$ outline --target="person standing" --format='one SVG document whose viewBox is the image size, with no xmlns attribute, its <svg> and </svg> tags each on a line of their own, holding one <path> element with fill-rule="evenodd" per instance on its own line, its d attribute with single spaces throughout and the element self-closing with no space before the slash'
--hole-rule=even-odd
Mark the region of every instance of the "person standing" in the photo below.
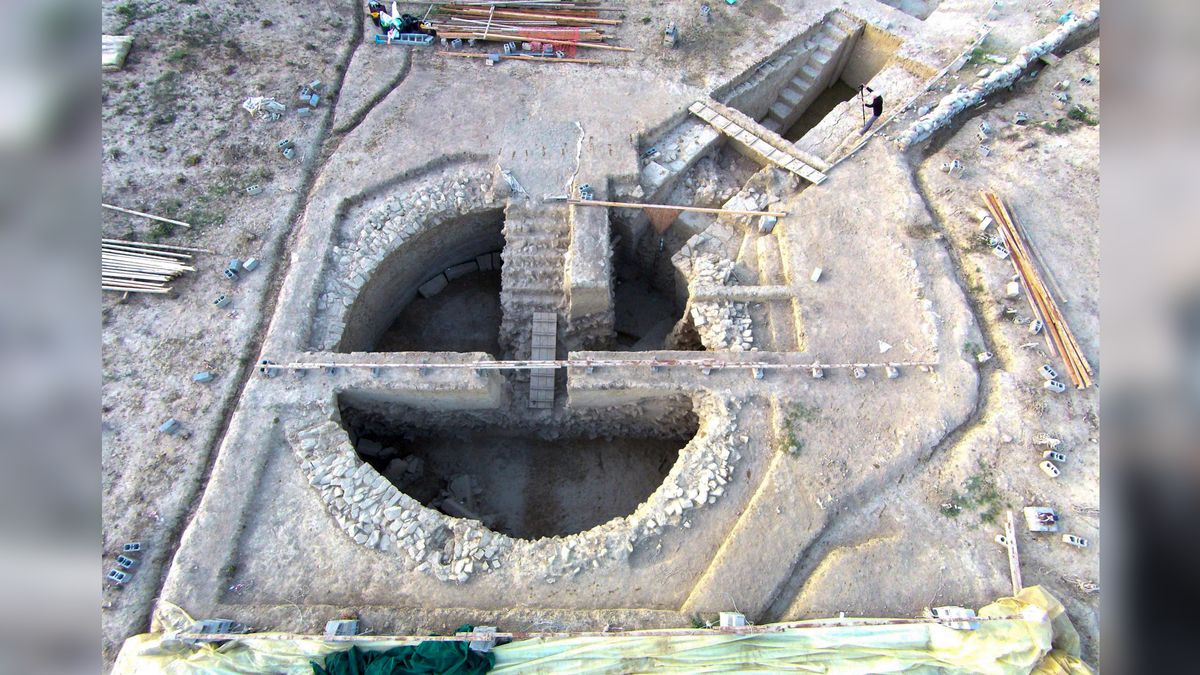
<svg viewBox="0 0 1200 675">
<path fill-rule="evenodd" d="M 865 134 L 881 115 L 883 110 L 883 98 L 881 94 L 863 84 L 860 88 L 860 96 L 863 90 L 875 94 L 870 103 L 864 103 L 863 108 L 871 110 L 871 117 L 867 119 L 859 135 Z"/>
</svg>

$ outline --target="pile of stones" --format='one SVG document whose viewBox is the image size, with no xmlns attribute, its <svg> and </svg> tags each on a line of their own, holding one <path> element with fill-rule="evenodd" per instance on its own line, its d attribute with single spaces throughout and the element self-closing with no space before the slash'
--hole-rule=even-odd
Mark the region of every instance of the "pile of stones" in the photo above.
<svg viewBox="0 0 1200 675">
<path fill-rule="evenodd" d="M 429 573 L 443 581 L 466 582 L 472 574 L 499 568 L 502 555 L 511 548 L 512 539 L 490 532 L 477 522 L 451 518 L 426 507 L 402 492 L 385 477 L 359 458 L 354 447 L 336 422 L 329 421 L 297 433 L 299 450 L 309 482 L 320 494 L 334 520 L 356 543 L 386 552 L 392 551 L 402 554 L 415 563 L 415 570 Z"/>
<path fill-rule="evenodd" d="M 752 322 L 747 310 L 745 303 L 728 301 L 692 301 L 690 312 L 703 346 L 710 351 L 722 350 L 739 352 L 758 350 L 753 345 Z M 693 259 L 691 283 L 694 288 L 710 288 L 730 285 L 734 262 L 708 255 L 700 255 Z"/>
<path fill-rule="evenodd" d="M 905 149 L 928 138 L 937 130 L 947 125 L 960 113 L 979 104 L 986 96 L 1000 89 L 1013 85 L 1033 62 L 1058 48 L 1074 35 L 1091 30 L 1099 20 L 1099 8 L 1072 17 L 1046 36 L 1021 48 L 1018 55 L 1011 63 L 992 70 L 970 88 L 956 89 L 944 98 L 931 110 L 917 120 L 897 138 L 896 144 Z"/>
</svg>

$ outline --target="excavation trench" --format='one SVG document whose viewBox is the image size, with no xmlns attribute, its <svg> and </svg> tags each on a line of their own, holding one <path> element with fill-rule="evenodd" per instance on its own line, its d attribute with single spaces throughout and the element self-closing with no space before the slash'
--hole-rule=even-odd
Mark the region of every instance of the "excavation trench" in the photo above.
<svg viewBox="0 0 1200 675">
<path fill-rule="evenodd" d="M 698 421 L 688 400 L 652 399 L 634 406 L 566 411 L 552 419 L 524 419 L 515 409 L 438 411 L 399 404 L 378 393 L 344 392 L 338 396 L 342 421 L 360 457 L 401 490 L 423 504 L 454 517 L 480 521 L 488 528 L 517 538 L 532 539 L 577 533 L 630 514 L 661 485 L 686 443 L 698 432 Z"/>
</svg>

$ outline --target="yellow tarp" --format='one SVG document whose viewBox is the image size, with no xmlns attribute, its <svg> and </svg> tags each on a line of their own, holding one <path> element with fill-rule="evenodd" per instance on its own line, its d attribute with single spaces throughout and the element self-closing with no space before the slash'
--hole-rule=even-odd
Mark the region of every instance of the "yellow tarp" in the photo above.
<svg viewBox="0 0 1200 675">
<path fill-rule="evenodd" d="M 1059 602 L 1039 587 L 1030 587 L 1014 598 L 1003 598 L 978 610 L 982 620 L 975 631 L 956 630 L 934 622 L 870 625 L 851 619 L 817 621 L 779 632 L 737 635 L 717 633 L 699 636 L 603 637 L 527 639 L 496 647 L 496 673 L 626 673 L 637 672 L 690 673 L 792 671 L 837 674 L 900 673 L 976 673 L 993 674 L 1084 675 L 1092 672 L 1079 658 L 1079 637 Z M 310 661 L 333 651 L 348 649 L 348 644 L 308 639 L 274 639 L 250 636 L 215 647 L 189 647 L 158 633 L 131 637 L 124 644 L 112 671 L 114 675 L 276 673 L 311 674 Z M 361 649 L 386 649 L 403 643 L 394 641 L 356 642 Z"/>
</svg>

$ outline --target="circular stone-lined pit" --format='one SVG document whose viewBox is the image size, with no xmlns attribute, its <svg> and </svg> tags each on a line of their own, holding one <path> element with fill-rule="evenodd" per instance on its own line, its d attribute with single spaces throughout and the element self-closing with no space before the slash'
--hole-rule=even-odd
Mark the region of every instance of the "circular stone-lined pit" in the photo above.
<svg viewBox="0 0 1200 675">
<path fill-rule="evenodd" d="M 661 485 L 686 444 L 698 431 L 698 421 L 688 402 L 658 398 L 635 407 L 595 409 L 560 415 L 549 421 L 522 419 L 516 410 L 435 412 L 363 399 L 346 392 L 339 397 L 340 413 L 360 457 L 410 497 L 449 516 L 482 522 L 487 528 L 522 540 L 574 534 L 630 514 Z"/>
</svg>

